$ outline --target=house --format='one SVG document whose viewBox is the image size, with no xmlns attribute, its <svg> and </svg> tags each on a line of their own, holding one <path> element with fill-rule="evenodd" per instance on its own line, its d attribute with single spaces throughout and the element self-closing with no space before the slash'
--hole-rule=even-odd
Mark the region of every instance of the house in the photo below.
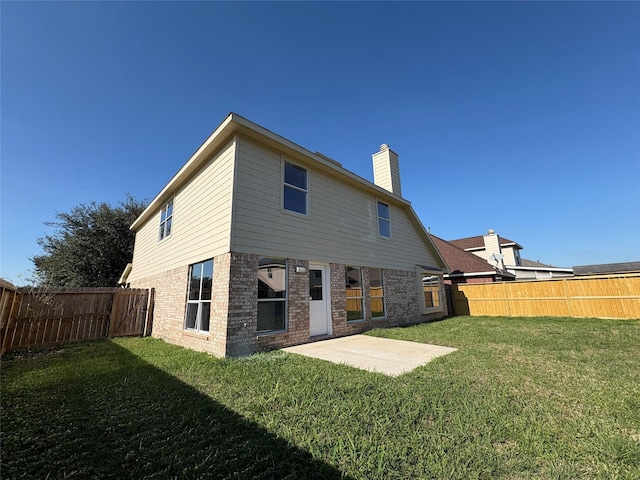
<svg viewBox="0 0 640 480">
<path fill-rule="evenodd" d="M 445 240 L 430 233 L 430 237 L 444 258 L 451 272 L 444 275 L 445 284 L 472 283 L 487 283 L 499 281 L 509 281 L 515 279 L 515 275 L 488 262 L 479 256 L 465 250 Z"/>
<path fill-rule="evenodd" d="M 316 339 L 356 334 L 375 327 L 405 325 L 447 316 L 443 276 L 449 269 L 409 203 L 401 195 L 398 155 L 385 144 L 373 156 L 374 184 L 343 168 L 341 164 L 317 152 L 310 151 L 232 112 L 165 186 L 130 228 L 136 233 L 133 261 L 121 280 L 131 286 L 156 289 L 152 336 L 221 357 L 241 355 L 308 342 Z"/>
<path fill-rule="evenodd" d="M 608 275 L 629 274 L 640 273 L 640 261 L 633 261 L 631 262 L 626 262 L 603 264 L 573 266 L 574 276 Z"/>
<path fill-rule="evenodd" d="M 556 267 L 521 258 L 520 251 L 523 247 L 516 242 L 499 236 L 493 229 L 489 229 L 485 235 L 469 237 L 448 241 L 453 245 L 486 260 L 491 266 L 514 276 L 516 280 L 527 279 L 546 279 L 573 276 L 572 268 Z"/>
</svg>

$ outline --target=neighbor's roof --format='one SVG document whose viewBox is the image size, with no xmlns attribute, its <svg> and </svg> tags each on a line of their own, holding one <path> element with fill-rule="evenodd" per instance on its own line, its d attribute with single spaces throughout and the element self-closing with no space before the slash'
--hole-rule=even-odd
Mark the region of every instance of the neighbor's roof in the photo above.
<svg viewBox="0 0 640 480">
<path fill-rule="evenodd" d="M 455 245 L 432 234 L 429 234 L 431 239 L 445 259 L 450 269 L 450 274 L 464 274 L 479 273 L 494 274 L 510 276 L 509 272 L 502 272 L 483 259 L 474 254 L 467 251 Z"/>
<path fill-rule="evenodd" d="M 573 269 L 575 275 L 586 275 L 609 274 L 622 274 L 640 272 L 640 261 L 636 261 L 634 262 L 613 263 L 607 264 L 588 265 L 578 266 L 574 266 Z"/>
<path fill-rule="evenodd" d="M 482 235 L 476 236 L 452 240 L 449 240 L 449 242 L 464 250 L 484 248 L 485 247 L 483 234 Z M 513 241 L 499 235 L 500 241 L 500 247 L 510 246 L 514 246 L 521 249 L 524 248 L 516 242 Z"/>
<path fill-rule="evenodd" d="M 522 258 L 521 261 L 521 266 L 528 267 L 540 267 L 551 268 L 555 268 L 553 265 L 541 263 L 542 262 Z"/>
</svg>

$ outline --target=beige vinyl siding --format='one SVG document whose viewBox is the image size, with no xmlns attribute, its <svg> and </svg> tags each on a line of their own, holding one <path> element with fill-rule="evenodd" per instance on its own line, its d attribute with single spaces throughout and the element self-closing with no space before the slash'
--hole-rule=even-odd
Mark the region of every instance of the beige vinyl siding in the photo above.
<svg viewBox="0 0 640 480">
<path fill-rule="evenodd" d="M 196 175 L 178 189 L 174 197 L 174 210 L 171 236 L 161 241 L 157 240 L 160 218 L 160 209 L 137 231 L 133 260 L 133 267 L 128 281 L 133 281 L 207 259 L 230 251 L 230 227 L 235 143 L 231 141 L 210 159 Z"/>
<path fill-rule="evenodd" d="M 513 247 L 503 247 L 501 248 L 503 255 L 504 253 L 504 260 L 503 258 L 504 265 L 516 265 L 516 260 Z"/>
<path fill-rule="evenodd" d="M 297 159 L 284 156 L 285 160 L 307 168 L 309 177 L 309 213 L 306 218 L 281 211 L 282 182 L 281 165 L 281 154 L 241 136 L 238 143 L 238 159 L 232 237 L 232 250 L 241 253 L 256 253 L 277 257 L 308 259 L 323 262 L 333 262 L 359 266 L 413 270 L 416 264 L 437 265 L 424 240 L 412 224 L 408 215 L 400 205 L 387 198 L 377 198 L 374 192 L 367 191 L 366 187 L 358 188 Z M 391 239 L 381 238 L 378 234 L 377 199 L 390 205 Z"/>
</svg>

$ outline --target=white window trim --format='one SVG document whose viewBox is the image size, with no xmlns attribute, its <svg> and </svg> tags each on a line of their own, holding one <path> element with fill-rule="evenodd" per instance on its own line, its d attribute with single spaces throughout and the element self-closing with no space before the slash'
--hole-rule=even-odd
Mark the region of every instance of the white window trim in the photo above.
<svg viewBox="0 0 640 480">
<path fill-rule="evenodd" d="M 281 187 L 280 194 L 281 192 L 280 209 L 282 213 L 293 215 L 302 218 L 309 218 L 310 202 L 309 203 L 311 177 L 309 168 L 301 165 L 291 160 L 281 157 Z M 284 205 L 284 194 L 285 186 L 300 191 L 305 192 L 305 213 L 302 213 L 286 209 Z M 294 185 L 289 184 L 285 182 L 285 166 L 287 163 L 305 170 L 306 174 L 307 186 L 306 190 L 300 188 Z"/>
<path fill-rule="evenodd" d="M 173 230 L 174 225 L 173 221 L 173 217 L 175 209 L 174 197 L 165 202 L 163 207 L 160 212 L 160 222 L 159 227 L 163 227 L 164 236 L 160 236 L 160 232 L 158 232 L 158 242 L 161 242 L 171 237 Z M 164 222 L 162 219 L 162 213 L 167 211 L 168 207 L 171 203 L 172 208 L 171 211 L 171 215 L 165 217 Z M 166 231 L 167 219 L 171 219 L 171 230 L 167 236 Z"/>
<path fill-rule="evenodd" d="M 375 209 L 377 221 L 378 236 L 383 239 L 389 240 L 392 238 L 391 217 L 391 208 L 389 204 L 378 199 L 376 199 Z M 389 236 L 382 235 L 380 228 L 380 224 L 381 220 L 388 222 L 389 228 Z M 385 219 L 385 218 L 379 216 L 379 204 L 385 205 L 387 207 L 389 214 L 389 218 Z"/>
<path fill-rule="evenodd" d="M 426 269 L 416 265 L 416 271 L 418 294 L 418 298 L 421 314 L 427 314 L 440 312 L 444 311 L 444 303 L 447 299 L 442 297 L 445 290 L 442 271 Z M 439 306 L 427 307 L 424 297 L 423 277 L 428 275 L 438 277 L 439 285 Z"/>
<path fill-rule="evenodd" d="M 347 323 L 356 323 L 365 321 L 366 316 L 365 307 L 364 296 L 365 294 L 363 282 L 363 267 L 354 266 L 350 265 L 345 265 L 345 296 L 347 299 L 360 299 L 362 315 L 362 317 L 357 319 L 353 319 L 349 320 L 345 302 L 345 312 L 347 315 Z M 359 269 L 360 275 L 360 283 L 362 294 L 360 297 L 346 297 L 346 278 L 347 280 L 346 268 Z"/>
<path fill-rule="evenodd" d="M 257 299 L 257 303 L 270 302 L 284 302 L 284 328 L 275 330 L 263 330 L 261 331 L 257 330 L 257 317 L 256 320 L 256 336 L 263 336 L 288 332 L 288 299 L 289 287 L 288 283 L 289 269 L 289 259 L 277 257 L 272 257 L 264 255 L 260 255 L 261 258 L 275 258 L 285 260 L 285 297 L 281 299 L 279 298 L 273 298 Z"/>
<path fill-rule="evenodd" d="M 382 288 L 382 296 L 371 296 L 371 292 L 370 275 L 369 276 L 369 285 L 370 301 L 376 298 L 382 298 L 382 302 L 384 311 L 384 315 L 377 317 L 373 317 L 373 310 L 371 307 L 371 317 L 374 321 L 378 320 L 382 320 L 387 318 L 387 311 L 385 290 L 385 286 L 383 269 L 379 268 L 375 268 L 375 269 L 380 271 L 381 282 Z M 369 270 L 370 272 L 373 268 L 372 266 Z"/>
<path fill-rule="evenodd" d="M 192 270 L 195 265 L 201 265 L 199 293 L 201 298 L 202 294 L 202 288 L 204 277 L 202 276 L 202 272 L 205 262 L 212 261 L 213 269 L 213 275 L 215 275 L 215 264 L 213 263 L 213 259 L 208 259 L 201 262 L 198 262 L 189 266 L 189 287 L 187 290 L 187 304 L 184 321 L 184 330 L 190 332 L 209 335 L 211 326 L 211 307 L 214 294 L 213 289 L 213 283 L 212 286 L 212 298 L 208 300 L 203 300 L 200 298 L 196 300 L 190 300 L 189 298 Z M 188 304 L 198 304 L 196 319 L 194 328 L 187 327 Z M 200 305 L 206 303 L 210 304 L 209 310 L 210 314 L 209 319 L 209 330 L 204 330 L 201 328 L 202 324 L 202 309 Z"/>
</svg>

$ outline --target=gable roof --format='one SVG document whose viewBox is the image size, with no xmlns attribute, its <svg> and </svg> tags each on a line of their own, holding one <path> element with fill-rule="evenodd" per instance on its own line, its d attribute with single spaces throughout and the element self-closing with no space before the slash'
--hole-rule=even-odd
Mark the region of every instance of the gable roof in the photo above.
<svg viewBox="0 0 640 480">
<path fill-rule="evenodd" d="M 451 274 L 467 274 L 478 273 L 493 274 L 511 276 L 508 272 L 503 272 L 496 268 L 480 257 L 461 248 L 450 242 L 444 240 L 430 233 L 430 237 L 446 261 L 449 266 Z"/>
<path fill-rule="evenodd" d="M 278 150 L 294 158 L 301 159 L 318 169 L 325 171 L 345 182 L 355 187 L 368 192 L 377 198 L 396 205 L 405 211 L 412 224 L 440 265 L 432 266 L 446 272 L 449 270 L 445 260 L 438 251 L 412 207 L 410 202 L 399 196 L 365 179 L 346 169 L 338 162 L 317 152 L 314 153 L 259 125 L 235 113 L 231 112 L 171 179 L 129 228 L 135 232 L 160 209 L 183 185 L 191 179 L 216 151 L 223 147 L 237 134 L 247 137 Z"/>
<path fill-rule="evenodd" d="M 554 268 L 554 266 L 549 264 L 545 264 L 538 261 L 531 260 L 523 258 L 521 260 L 521 266 L 528 267 L 539 267 Z"/>
<path fill-rule="evenodd" d="M 610 274 L 620 274 L 640 272 L 640 261 L 635 261 L 633 262 L 627 262 L 604 264 L 574 266 L 573 269 L 575 275 L 587 275 Z"/>
<path fill-rule="evenodd" d="M 449 242 L 460 248 L 465 250 L 486 248 L 485 247 L 483 234 L 478 236 L 469 237 L 453 240 L 449 240 Z M 501 236 L 499 236 L 500 240 L 500 247 L 513 246 L 516 248 L 522 249 L 523 247 L 516 242 Z"/>
</svg>

